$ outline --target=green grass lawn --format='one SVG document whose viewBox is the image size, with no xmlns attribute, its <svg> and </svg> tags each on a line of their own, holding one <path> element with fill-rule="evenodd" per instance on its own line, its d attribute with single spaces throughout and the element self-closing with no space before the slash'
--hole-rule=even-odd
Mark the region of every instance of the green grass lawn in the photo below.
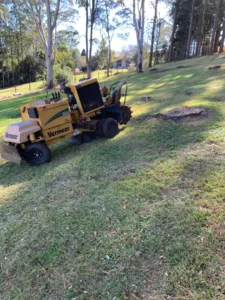
<svg viewBox="0 0 225 300">
<path fill-rule="evenodd" d="M 164 72 L 156 73 L 147 71 L 141 74 L 127 73 L 115 75 L 106 80 L 101 80 L 106 84 L 125 79 L 129 85 L 128 103 L 134 112 L 132 121 L 126 126 L 122 127 L 119 135 L 112 140 L 98 139 L 91 143 L 75 146 L 64 141 L 52 147 L 52 157 L 51 162 L 40 167 L 31 167 L 26 164 L 18 166 L 0 159 L 0 299 L 7 299 L 147 299 L 195 299 L 199 300 L 216 299 L 225 299 L 225 83 L 225 60 L 217 55 L 159 66 L 159 70 L 174 68 Z M 208 117 L 200 117 L 195 120 L 189 118 L 178 123 L 151 118 L 151 114 L 183 105 L 192 105 L 205 108 L 208 113 Z M 29 94 L 23 97 L 0 101 L 0 137 L 5 130 L 6 125 L 19 120 L 18 107 L 33 97 Z M 208 66 L 222 64 L 222 69 L 208 71 Z M 140 101 L 141 96 L 152 96 L 151 102 Z M 189 67 L 184 69 L 174 69 L 180 65 Z M 33 96 L 41 97 L 40 92 Z"/>
<path fill-rule="evenodd" d="M 33 82 L 29 84 L 25 84 L 14 87 L 2 89 L 0 89 L 0 101 L 6 97 L 13 97 L 13 94 L 18 93 L 25 94 L 23 93 L 28 93 L 34 91 L 42 90 L 44 88 L 45 84 L 45 82 L 41 81 L 36 81 L 38 82 Z"/>
</svg>

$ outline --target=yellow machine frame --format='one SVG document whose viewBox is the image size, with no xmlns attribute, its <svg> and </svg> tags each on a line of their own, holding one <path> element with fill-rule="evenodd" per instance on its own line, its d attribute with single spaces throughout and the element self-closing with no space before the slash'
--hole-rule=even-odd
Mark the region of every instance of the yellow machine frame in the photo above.
<svg viewBox="0 0 225 300">
<path fill-rule="evenodd" d="M 20 111 L 22 122 L 9 125 L 7 128 L 4 139 L 5 143 L 1 154 L 2 158 L 18 163 L 23 156 L 27 161 L 33 165 L 39 165 L 50 160 L 50 151 L 48 146 L 54 144 L 63 139 L 80 135 L 77 141 L 83 142 L 85 137 L 92 135 L 110 138 L 114 137 L 119 131 L 118 124 L 125 124 L 131 119 L 131 111 L 129 107 L 125 105 L 125 99 L 123 105 L 120 103 L 121 89 L 126 82 L 122 82 L 117 85 L 112 96 L 105 86 L 100 92 L 100 88 L 96 79 L 90 79 L 68 86 L 64 86 L 64 91 L 67 96 L 66 100 L 61 99 L 61 94 L 56 92 L 52 94 L 53 98 L 35 100 L 20 107 Z M 88 86 L 85 90 L 81 88 Z"/>
</svg>

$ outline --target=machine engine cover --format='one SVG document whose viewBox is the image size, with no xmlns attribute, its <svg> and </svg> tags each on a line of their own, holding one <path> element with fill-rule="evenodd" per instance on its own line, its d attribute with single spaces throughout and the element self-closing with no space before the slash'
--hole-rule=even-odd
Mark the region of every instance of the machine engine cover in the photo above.
<svg viewBox="0 0 225 300">
<path fill-rule="evenodd" d="M 103 106 L 104 104 L 102 98 L 101 92 L 100 91 L 99 84 L 96 82 L 89 82 L 91 83 L 83 86 L 81 85 L 77 86 L 77 92 L 81 102 L 84 112 L 86 113 L 90 111 L 94 110 Z M 88 82 L 90 81 L 85 81 Z"/>
<path fill-rule="evenodd" d="M 35 121 L 24 121 L 16 123 L 15 123 L 8 126 L 4 136 L 4 141 L 13 143 L 17 144 L 21 144 L 27 141 L 29 135 L 41 130 L 41 129 L 37 122 Z"/>
</svg>

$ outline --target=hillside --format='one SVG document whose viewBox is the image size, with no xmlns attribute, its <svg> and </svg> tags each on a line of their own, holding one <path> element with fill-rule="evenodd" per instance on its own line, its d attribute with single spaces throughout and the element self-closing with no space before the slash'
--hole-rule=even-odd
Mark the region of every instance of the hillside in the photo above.
<svg viewBox="0 0 225 300">
<path fill-rule="evenodd" d="M 71 145 L 65 141 L 52 147 L 52 159 L 50 163 L 37 168 L 26 165 L 19 166 L 0 160 L 0 289 L 1 299 L 155 299 L 224 299 L 225 289 L 225 225 L 224 221 L 225 199 L 225 59 L 217 55 L 167 64 L 159 66 L 157 72 L 131 73 L 115 75 L 104 81 L 108 85 L 114 81 L 127 80 L 129 87 L 128 102 L 134 112 L 132 121 L 122 129 L 117 137 L 111 140 L 97 139 L 91 143 L 78 146 Z M 196 106 L 205 108 L 208 115 L 194 119 L 188 118 L 180 122 L 151 118 L 152 114 L 182 106 Z M 18 98 L 0 101 L 0 136 L 2 137 L 6 125 L 19 120 L 18 107 L 32 97 L 41 93 Z M 221 70 L 208 70 L 208 66 L 222 65 Z M 142 101 L 141 97 L 150 96 L 151 101 Z"/>
</svg>

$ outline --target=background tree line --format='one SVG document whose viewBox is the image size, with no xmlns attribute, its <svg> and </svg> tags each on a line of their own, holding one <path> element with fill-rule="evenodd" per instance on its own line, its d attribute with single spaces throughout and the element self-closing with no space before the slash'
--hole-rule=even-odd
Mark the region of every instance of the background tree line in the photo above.
<svg viewBox="0 0 225 300">
<path fill-rule="evenodd" d="M 225 27 L 225 4 L 224 0 L 176 0 L 171 2 L 171 15 L 173 22 L 173 28 L 171 36 L 170 47 L 168 58 L 169 61 L 193 57 L 197 57 L 205 55 L 212 55 L 212 54 L 224 51 Z"/>
<path fill-rule="evenodd" d="M 162 62 L 179 60 L 192 57 L 206 55 L 224 51 L 225 27 L 225 0 L 132 0 L 128 1 L 122 0 L 14 0 L 10 1 L 4 0 L 0 4 L 0 87 L 6 87 L 46 78 L 49 87 L 53 86 L 55 80 L 71 80 L 73 73 L 77 68 L 87 71 L 87 76 L 91 78 L 91 71 L 97 69 L 106 69 L 107 77 L 114 61 L 118 56 L 117 49 L 112 49 L 112 41 L 117 36 L 124 40 L 133 29 L 137 37 L 135 43 L 124 48 L 120 55 L 135 62 L 137 72 L 142 72 L 143 68 L 149 67 Z M 73 29 L 81 8 L 85 11 L 85 27 L 84 32 L 86 44 L 83 57 L 77 47 L 79 43 L 80 33 Z M 167 4 L 168 17 L 161 17 L 159 7 L 163 3 Z M 93 55 L 93 48 L 97 49 Z M 97 30 L 99 34 L 95 37 Z"/>
</svg>

